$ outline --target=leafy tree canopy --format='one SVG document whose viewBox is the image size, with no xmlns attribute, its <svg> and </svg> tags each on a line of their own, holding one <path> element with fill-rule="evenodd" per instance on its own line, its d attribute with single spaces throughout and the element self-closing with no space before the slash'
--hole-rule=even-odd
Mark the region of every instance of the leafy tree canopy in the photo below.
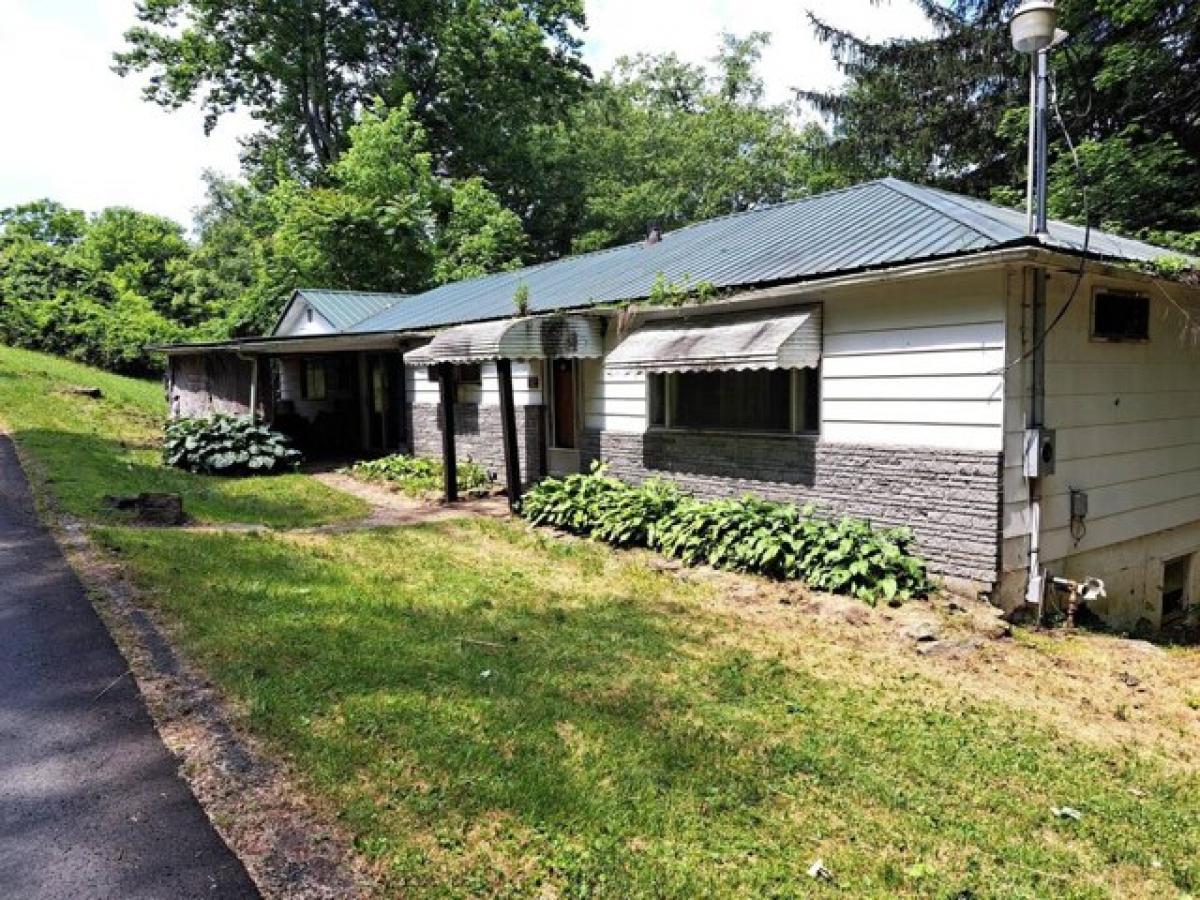
<svg viewBox="0 0 1200 900">
<path fill-rule="evenodd" d="M 1147 228 L 1193 230 L 1200 224 L 1200 4 L 1159 0 L 1059 0 L 1060 24 L 1072 38 L 1052 55 L 1058 104 L 1066 129 L 1080 150 L 1078 174 L 1060 129 L 1052 129 L 1051 213 L 1078 218 L 1084 213 L 1080 185 L 1087 182 L 1093 219 L 1131 232 Z M 844 91 L 800 93 L 833 119 L 836 163 L 857 179 L 889 173 L 974 194 L 1012 200 L 1022 195 L 1025 162 L 1029 60 L 1011 49 L 1007 24 L 1018 0 L 917 0 L 936 28 L 934 38 L 874 43 L 812 19 L 818 36 L 829 46 L 847 79 Z"/>
<path fill-rule="evenodd" d="M 583 0 L 451 0 L 447 3 L 404 0 L 241 0 L 139 0 L 136 25 L 126 33 L 126 47 L 114 56 L 118 73 L 147 73 L 146 98 L 169 109 L 197 100 L 205 110 L 210 130 L 225 113 L 244 107 L 264 126 L 247 145 L 247 160 L 258 177 L 272 179 L 280 168 L 303 181 L 321 181 L 352 143 L 351 130 L 363 111 L 380 99 L 388 107 L 398 106 L 409 96 L 413 120 L 424 129 L 437 172 L 454 177 L 482 176 L 501 191 L 509 207 L 527 219 L 534 218 L 537 188 L 530 180 L 528 133 L 535 125 L 558 120 L 585 91 L 589 79 L 573 29 L 583 25 Z"/>
<path fill-rule="evenodd" d="M 43 199 L 0 210 L 0 240 L 26 237 L 49 244 L 64 245 L 75 243 L 81 238 L 86 227 L 86 216 L 82 211 L 67 208 L 54 200 Z"/>
<path fill-rule="evenodd" d="M 560 132 L 564 158 L 581 174 L 579 196 L 582 207 L 573 246 L 577 251 L 643 238 L 650 221 L 667 228 L 799 195 L 840 181 L 838 176 L 823 166 L 825 135 L 817 125 L 801 129 L 791 108 L 762 104 L 763 86 L 755 68 L 768 35 L 755 33 L 743 40 L 726 34 L 713 71 L 683 62 L 672 54 L 623 59 Z"/>
</svg>

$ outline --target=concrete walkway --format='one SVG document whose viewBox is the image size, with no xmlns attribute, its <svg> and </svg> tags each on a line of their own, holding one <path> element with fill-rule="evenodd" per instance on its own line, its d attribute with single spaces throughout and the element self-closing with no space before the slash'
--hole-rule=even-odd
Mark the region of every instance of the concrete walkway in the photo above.
<svg viewBox="0 0 1200 900">
<path fill-rule="evenodd" d="M 0 898 L 251 898 L 259 896 L 242 866 L 214 830 L 183 780 L 176 774 L 177 762 L 160 741 L 126 664 L 52 539 L 38 524 L 22 470 L 8 439 L 0 435 Z"/>
</svg>

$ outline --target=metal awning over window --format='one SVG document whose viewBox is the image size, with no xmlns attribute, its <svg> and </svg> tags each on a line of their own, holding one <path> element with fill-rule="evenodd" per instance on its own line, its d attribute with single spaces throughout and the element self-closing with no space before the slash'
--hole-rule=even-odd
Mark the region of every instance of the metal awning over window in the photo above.
<svg viewBox="0 0 1200 900">
<path fill-rule="evenodd" d="M 612 368 L 657 372 L 671 372 L 801 368 L 818 366 L 821 354 L 821 312 L 819 304 L 797 309 L 699 317 L 684 321 L 667 319 L 649 323 L 631 334 L 607 357 L 606 365 Z"/>
<path fill-rule="evenodd" d="M 574 315 L 520 318 L 455 326 L 436 335 L 430 343 L 405 355 L 405 362 L 411 365 L 424 366 L 440 363 L 471 363 L 501 359 L 522 360 L 552 358 L 599 358 L 603 356 L 603 338 L 599 319 Z"/>
</svg>

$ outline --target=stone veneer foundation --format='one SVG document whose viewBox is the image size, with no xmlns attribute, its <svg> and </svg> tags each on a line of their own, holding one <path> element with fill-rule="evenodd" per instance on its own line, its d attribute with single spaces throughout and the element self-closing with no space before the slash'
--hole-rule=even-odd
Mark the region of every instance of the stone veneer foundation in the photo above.
<svg viewBox="0 0 1200 900">
<path fill-rule="evenodd" d="M 999 567 L 1002 456 L 998 453 L 962 450 L 825 443 L 813 436 L 755 435 L 660 431 L 632 434 L 587 430 L 583 435 L 584 468 L 594 459 L 607 461 L 610 473 L 633 482 L 660 476 L 701 497 L 728 497 L 749 493 L 763 498 L 800 504 L 812 502 L 831 512 L 867 519 L 878 526 L 911 526 L 919 548 L 934 574 L 971 581 L 987 589 L 995 584 Z"/>
<path fill-rule="evenodd" d="M 456 454 L 460 461 L 470 460 L 484 466 L 501 484 L 505 483 L 505 466 L 501 417 L 499 407 L 460 403 L 455 405 L 455 432 Z M 527 485 L 541 478 L 544 472 L 542 428 L 543 406 L 517 406 L 515 412 L 522 479 Z M 407 408 L 413 455 L 440 458 L 442 451 L 441 437 L 443 421 L 440 404 L 409 404 Z"/>
</svg>

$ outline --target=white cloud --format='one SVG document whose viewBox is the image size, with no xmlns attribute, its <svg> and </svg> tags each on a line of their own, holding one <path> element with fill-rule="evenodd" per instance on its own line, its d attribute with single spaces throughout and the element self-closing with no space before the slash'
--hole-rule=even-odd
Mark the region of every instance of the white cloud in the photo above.
<svg viewBox="0 0 1200 900">
<path fill-rule="evenodd" d="M 121 46 L 123 30 L 133 23 L 133 0 L 0 0 L 0 70 L 6 127 L 0 146 L 0 207 L 45 196 L 92 211 L 118 203 L 166 215 L 186 223 L 204 195 L 200 175 L 205 168 L 237 172 L 238 136 L 253 125 L 244 114 L 220 124 L 212 137 L 203 136 L 201 112 L 193 108 L 169 113 L 141 99 L 139 78 L 121 79 L 110 71 L 112 52 Z M 770 101 L 788 100 L 792 87 L 828 88 L 839 80 L 826 48 L 817 43 L 805 18 L 806 0 L 797 3 L 772 0 L 589 0 L 585 57 L 600 72 L 621 55 L 673 51 L 688 61 L 703 62 L 714 56 L 721 32 L 770 31 L 774 37 L 761 65 Z M 927 27 L 911 0 L 874 5 L 868 0 L 808 0 L 807 5 L 820 17 L 874 38 L 920 33 Z"/>
</svg>

